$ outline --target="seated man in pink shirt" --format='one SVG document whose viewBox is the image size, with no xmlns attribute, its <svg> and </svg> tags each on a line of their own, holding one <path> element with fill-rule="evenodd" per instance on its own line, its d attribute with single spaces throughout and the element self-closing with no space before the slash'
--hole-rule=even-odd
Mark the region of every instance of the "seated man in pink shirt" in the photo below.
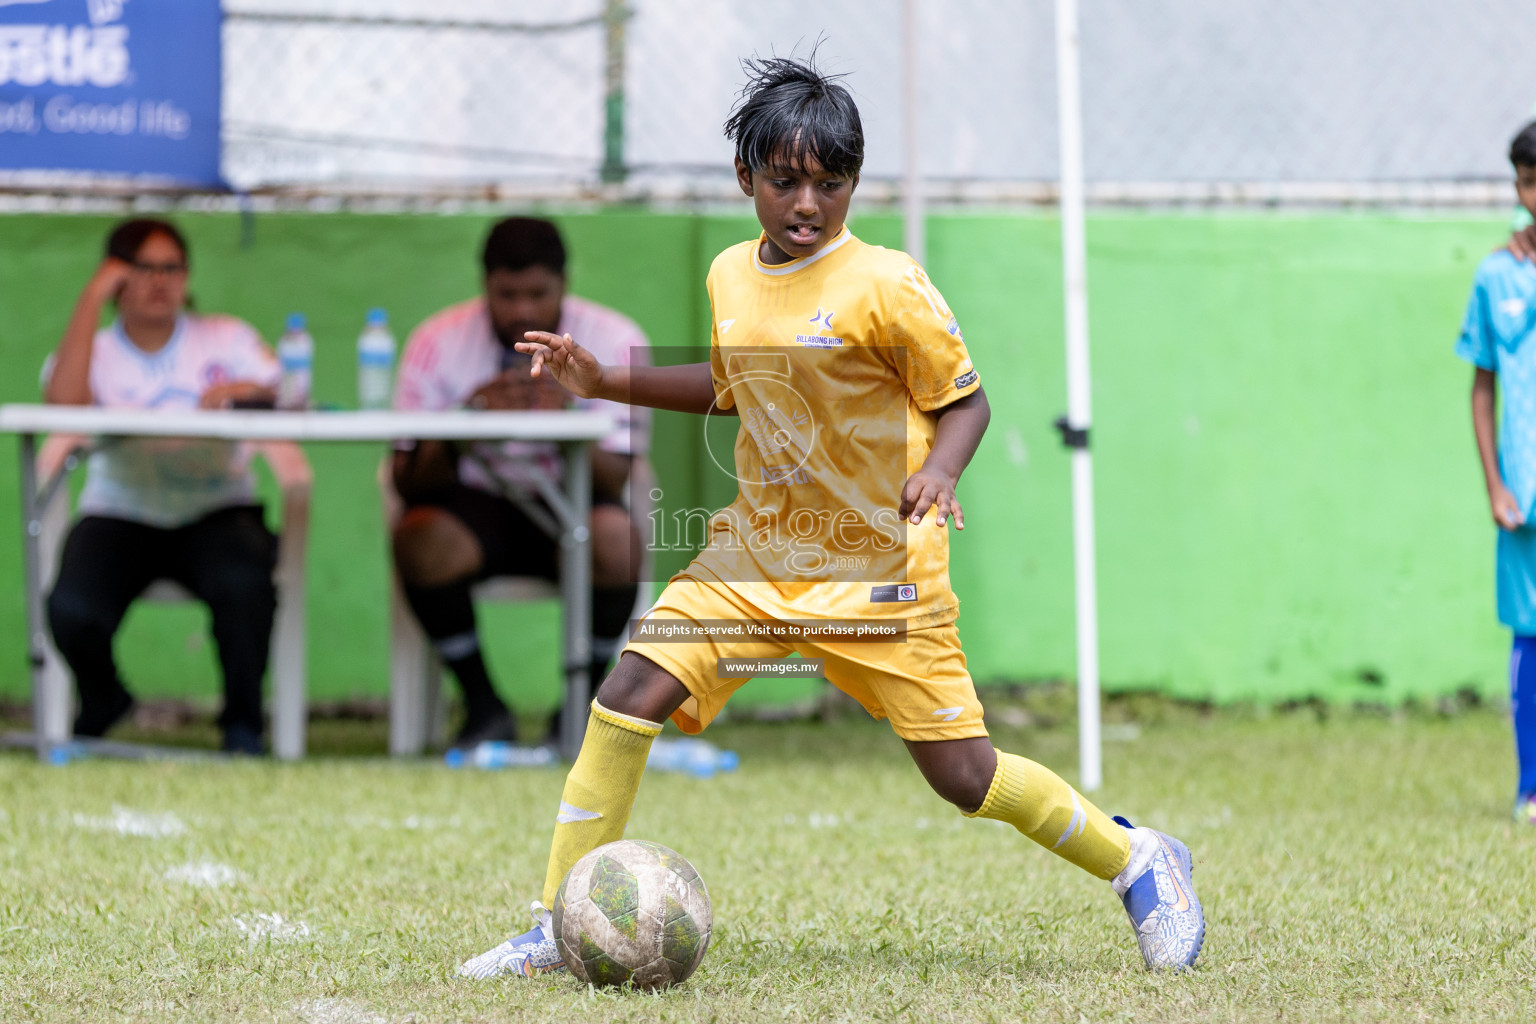
<svg viewBox="0 0 1536 1024">
<path fill-rule="evenodd" d="M 547 374 L 531 379 L 528 359 L 512 348 L 530 329 L 577 336 L 606 363 L 644 361 L 648 342 L 638 326 L 619 313 L 566 293 L 565 248 L 554 224 L 535 218 L 509 218 L 494 225 L 483 247 L 483 294 L 433 315 L 412 333 L 401 361 L 393 406 L 399 410 L 592 408 L 610 414 L 617 426 L 592 449 L 592 682 L 602 679 L 636 600 L 641 540 L 622 499 L 633 457 L 643 455 L 649 428 L 647 411 L 612 402 L 573 399 Z M 406 507 L 393 534 L 394 556 L 408 602 L 432 644 L 461 685 L 467 714 L 454 746 L 516 738 L 516 722 L 490 681 L 478 638 L 470 585 L 493 575 L 527 575 L 558 579 L 559 546 L 537 520 L 553 521 L 535 489 L 538 474 L 558 482 L 563 466 L 553 444 L 417 441 L 398 444 L 393 464 L 393 482 Z M 558 736 L 558 712 L 546 735 Z"/>
</svg>

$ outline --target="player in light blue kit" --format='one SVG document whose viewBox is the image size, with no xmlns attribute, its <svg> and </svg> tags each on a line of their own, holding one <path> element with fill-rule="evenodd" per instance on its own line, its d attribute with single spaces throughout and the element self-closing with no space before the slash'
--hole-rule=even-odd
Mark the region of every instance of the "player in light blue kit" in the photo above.
<svg viewBox="0 0 1536 1024">
<path fill-rule="evenodd" d="M 1455 354 L 1473 364 L 1472 419 L 1493 518 L 1499 529 L 1497 544 L 1497 605 L 1499 618 L 1514 634 L 1510 665 L 1511 698 L 1519 773 L 1515 818 L 1536 826 L 1536 525 L 1530 521 L 1536 512 L 1536 266 L 1501 249 L 1484 259 L 1478 269 Z M 1515 172 L 1519 204 L 1536 216 L 1536 122 L 1530 123 L 1513 139 L 1509 156 Z M 1502 422 L 1495 426 L 1496 389 L 1504 387 Z"/>
</svg>

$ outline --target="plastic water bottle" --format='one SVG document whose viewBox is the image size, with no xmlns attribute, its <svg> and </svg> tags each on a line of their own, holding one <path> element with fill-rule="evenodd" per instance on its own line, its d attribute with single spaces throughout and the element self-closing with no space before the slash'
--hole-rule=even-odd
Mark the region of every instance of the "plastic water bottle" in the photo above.
<svg viewBox="0 0 1536 1024">
<path fill-rule="evenodd" d="M 659 738 L 653 741 L 647 760 L 647 768 L 660 771 L 681 772 L 700 778 L 712 778 L 716 773 L 733 771 L 738 767 L 739 759 L 736 751 L 720 750 L 708 741 L 695 738 L 665 739 Z"/>
<path fill-rule="evenodd" d="M 396 341 L 389 329 L 386 311 L 376 307 L 368 312 L 364 329 L 357 340 L 357 391 L 359 408 L 366 410 L 381 410 L 390 408 L 392 394 L 392 379 L 396 350 Z"/>
<path fill-rule="evenodd" d="M 302 411 L 310 405 L 314 351 L 314 342 L 306 327 L 306 320 L 303 314 L 293 312 L 287 319 L 286 328 L 277 345 L 277 352 L 281 373 L 276 405 L 279 410 Z"/>
<path fill-rule="evenodd" d="M 547 746 L 526 747 L 503 741 L 484 741 L 467 751 L 457 748 L 450 749 L 445 756 L 445 763 L 452 768 L 500 769 L 518 767 L 539 767 L 551 764 L 555 758 L 554 751 Z"/>
<path fill-rule="evenodd" d="M 54 766 L 64 766 L 87 757 L 89 753 L 83 745 L 73 742 L 66 742 L 52 745 L 47 750 L 47 762 Z"/>
</svg>

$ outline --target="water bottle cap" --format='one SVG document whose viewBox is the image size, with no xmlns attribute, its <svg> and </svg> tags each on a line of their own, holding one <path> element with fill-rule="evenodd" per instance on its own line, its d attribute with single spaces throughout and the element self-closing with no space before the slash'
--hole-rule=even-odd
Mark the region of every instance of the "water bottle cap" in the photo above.
<svg viewBox="0 0 1536 1024">
<path fill-rule="evenodd" d="M 366 324 L 369 326 L 385 326 L 388 322 L 387 312 L 382 308 L 376 307 L 369 310 L 366 315 Z"/>
<path fill-rule="evenodd" d="M 286 329 L 292 331 L 301 331 L 305 329 L 307 321 L 305 315 L 301 313 L 295 312 L 289 314 L 286 321 Z"/>
</svg>

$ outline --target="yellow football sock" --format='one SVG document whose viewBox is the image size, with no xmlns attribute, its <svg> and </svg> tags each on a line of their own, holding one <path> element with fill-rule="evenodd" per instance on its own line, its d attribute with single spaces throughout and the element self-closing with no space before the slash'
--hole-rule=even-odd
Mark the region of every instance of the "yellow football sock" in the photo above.
<svg viewBox="0 0 1536 1024">
<path fill-rule="evenodd" d="M 552 907 L 559 884 L 576 861 L 595 848 L 622 838 L 637 793 L 652 742 L 662 730 L 662 725 L 610 711 L 593 700 L 583 745 L 567 778 L 553 836 L 542 900 L 546 907 Z"/>
<path fill-rule="evenodd" d="M 1024 758 L 998 751 L 996 773 L 982 806 L 970 817 L 983 817 L 1008 822 L 1027 837 L 1074 864 L 1105 880 L 1115 878 L 1128 864 L 1130 848 L 1129 833 L 1069 786 L 1065 781 L 1045 767 Z"/>
</svg>

